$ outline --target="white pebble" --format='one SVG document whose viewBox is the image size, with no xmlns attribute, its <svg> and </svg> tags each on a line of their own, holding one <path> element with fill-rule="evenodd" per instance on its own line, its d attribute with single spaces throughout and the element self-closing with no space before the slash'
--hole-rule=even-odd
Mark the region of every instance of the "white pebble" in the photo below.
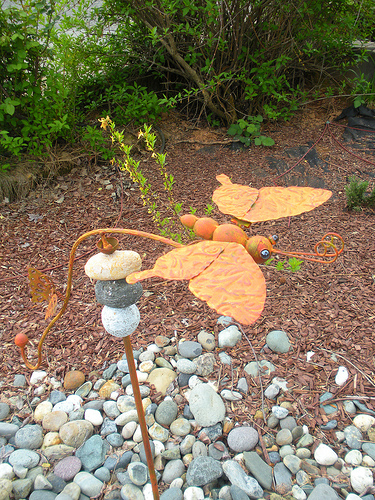
<svg viewBox="0 0 375 500">
<path fill-rule="evenodd" d="M 350 493 L 346 498 L 346 500 L 360 500 L 363 498 L 353 493 Z"/>
<path fill-rule="evenodd" d="M 100 411 L 99 410 L 91 409 L 86 409 L 84 415 L 84 420 L 91 422 L 94 426 L 100 426 L 103 422 L 103 417 Z"/>
<path fill-rule="evenodd" d="M 15 475 L 12 466 L 6 463 L 1 463 L 0 466 L 0 479 L 7 479 L 12 480 Z"/>
<path fill-rule="evenodd" d="M 368 455 L 364 455 L 362 461 L 361 465 L 365 467 L 375 467 L 375 460 L 369 456 Z"/>
<path fill-rule="evenodd" d="M 338 457 L 338 456 L 334 450 L 327 445 L 323 443 L 321 443 L 316 449 L 314 453 L 314 457 L 316 461 L 320 465 L 328 466 L 332 465 L 337 461 Z"/>
<path fill-rule="evenodd" d="M 150 351 L 154 353 L 158 353 L 161 352 L 162 348 L 159 347 L 155 344 L 151 344 L 147 347 L 147 351 Z"/>
<path fill-rule="evenodd" d="M 155 357 L 155 353 L 150 350 L 146 350 L 146 351 L 141 353 L 139 356 L 139 362 L 141 363 L 145 361 L 150 361 L 148 360 L 154 361 Z"/>
<path fill-rule="evenodd" d="M 362 453 L 358 450 L 353 449 L 346 454 L 344 459 L 347 464 L 357 466 L 361 464 L 362 460 Z"/>
<path fill-rule="evenodd" d="M 306 354 L 306 360 L 309 361 L 310 361 L 313 356 L 314 356 L 315 352 L 313 351 L 308 351 Z"/>
<path fill-rule="evenodd" d="M 188 384 L 190 389 L 192 389 L 197 385 L 202 383 L 202 382 L 197 375 L 192 375 L 189 379 L 189 380 Z"/>
<path fill-rule="evenodd" d="M 122 435 L 124 438 L 125 439 L 131 439 L 137 427 L 137 423 L 133 421 L 126 423 L 122 430 Z"/>
<path fill-rule="evenodd" d="M 54 377 L 51 377 L 50 380 L 51 385 L 54 390 L 58 389 L 63 386 L 62 382 L 61 382 Z"/>
<path fill-rule="evenodd" d="M 173 480 L 170 485 L 170 488 L 174 487 L 179 488 L 181 489 L 183 485 L 183 479 L 181 478 L 177 478 Z"/>
<path fill-rule="evenodd" d="M 42 370 L 37 370 L 33 372 L 30 378 L 30 385 L 36 385 L 43 381 L 47 376 L 47 372 Z"/>
<path fill-rule="evenodd" d="M 148 373 L 144 372 L 141 372 L 137 370 L 137 378 L 140 383 L 144 382 L 146 381 L 148 377 Z"/>
<path fill-rule="evenodd" d="M 373 477 L 372 472 L 369 468 L 363 467 L 356 467 L 351 473 L 350 477 L 352 488 L 356 493 L 361 493 L 367 488 L 373 486 Z"/>
<path fill-rule="evenodd" d="M 133 441 L 140 443 L 142 440 L 142 434 L 140 425 L 138 425 L 133 435 Z"/>
<path fill-rule="evenodd" d="M 43 383 L 41 386 L 35 388 L 34 393 L 35 396 L 40 396 L 46 393 L 46 387 Z"/>
<path fill-rule="evenodd" d="M 155 448 L 155 456 L 157 456 L 161 454 L 161 453 L 165 451 L 165 444 L 158 440 L 153 440 L 153 441 Z"/>
<path fill-rule="evenodd" d="M 155 366 L 153 362 L 154 361 L 148 360 L 141 363 L 140 362 L 139 369 L 140 371 L 146 373 L 150 373 L 154 367 Z"/>
<path fill-rule="evenodd" d="M 55 404 L 53 408 L 53 411 L 62 411 L 68 413 L 72 411 L 73 411 L 74 407 L 73 403 L 69 401 L 65 400 Z"/>
<path fill-rule="evenodd" d="M 375 422 L 375 418 L 373 416 L 364 414 L 360 414 L 355 416 L 353 420 L 353 424 L 362 432 L 367 432 L 370 428 L 370 427 L 374 426 Z"/>
<path fill-rule="evenodd" d="M 344 366 L 339 366 L 337 373 L 335 377 L 335 381 L 337 385 L 342 386 L 345 384 L 349 376 L 349 373 L 346 367 Z"/>
<path fill-rule="evenodd" d="M 293 497 L 297 500 L 305 500 L 307 497 L 306 493 L 305 493 L 301 487 L 296 484 L 292 487 L 292 493 Z"/>
<path fill-rule="evenodd" d="M 184 500 L 203 500 L 204 498 L 204 492 L 202 488 L 196 487 L 192 486 L 194 487 L 189 487 L 185 490 L 184 495 Z"/>
<path fill-rule="evenodd" d="M 34 420 L 37 422 L 41 422 L 46 414 L 51 413 L 52 409 L 53 406 L 51 402 L 46 400 L 38 404 L 34 412 Z"/>
<path fill-rule="evenodd" d="M 272 412 L 274 416 L 275 416 L 279 419 L 282 419 L 287 417 L 289 413 L 289 410 L 286 408 L 279 406 L 273 406 L 272 408 Z"/>
<path fill-rule="evenodd" d="M 119 392 L 115 391 L 110 394 L 110 399 L 115 401 L 117 400 L 119 396 Z"/>
<path fill-rule="evenodd" d="M 146 483 L 142 489 L 142 491 L 144 498 L 144 500 L 154 500 L 153 492 L 152 489 L 152 485 L 148 483 L 147 485 Z"/>
<path fill-rule="evenodd" d="M 72 394 L 67 397 L 66 401 L 71 402 L 73 405 L 73 410 L 76 410 L 80 408 L 83 402 L 83 399 L 78 395 Z"/>
</svg>

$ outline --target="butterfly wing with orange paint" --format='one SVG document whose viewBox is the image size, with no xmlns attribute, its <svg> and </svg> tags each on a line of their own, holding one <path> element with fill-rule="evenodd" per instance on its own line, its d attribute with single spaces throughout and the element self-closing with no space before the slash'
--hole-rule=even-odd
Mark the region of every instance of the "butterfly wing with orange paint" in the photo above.
<svg viewBox="0 0 375 500">
<path fill-rule="evenodd" d="M 216 178 L 223 185 L 215 190 L 212 198 L 221 212 L 251 223 L 277 219 L 284 217 L 293 216 L 312 210 L 331 198 L 332 192 L 328 190 L 308 187 L 265 187 L 258 190 L 249 187 L 231 183 L 230 179 L 226 175 L 222 174 Z"/>
<path fill-rule="evenodd" d="M 190 280 L 189 289 L 195 296 L 204 301 L 220 314 L 231 316 L 240 323 L 249 325 L 255 322 L 262 313 L 266 297 L 266 286 L 264 277 L 258 266 L 244 248 L 236 243 L 204 241 L 198 243 L 173 250 L 157 259 L 153 269 L 133 273 L 127 277 L 128 284 L 152 277 L 157 276 L 167 279 Z"/>
<path fill-rule="evenodd" d="M 56 292 L 55 287 L 48 277 L 36 269 L 30 267 L 28 270 L 29 281 L 31 292 L 32 302 L 40 302 L 44 300 L 48 301 L 48 306 L 45 315 L 46 321 L 49 317 L 53 316 L 57 308 L 57 303 L 58 297 Z"/>
</svg>

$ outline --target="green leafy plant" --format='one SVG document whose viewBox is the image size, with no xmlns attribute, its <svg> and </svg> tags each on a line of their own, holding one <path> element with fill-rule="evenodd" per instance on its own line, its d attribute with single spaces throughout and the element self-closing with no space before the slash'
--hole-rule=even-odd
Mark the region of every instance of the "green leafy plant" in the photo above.
<svg viewBox="0 0 375 500">
<path fill-rule="evenodd" d="M 233 136 L 234 140 L 241 142 L 244 146 L 249 147 L 252 142 L 256 145 L 269 146 L 273 146 L 275 143 L 273 139 L 269 137 L 260 134 L 261 126 L 262 121 L 263 123 L 263 117 L 260 115 L 257 116 L 250 116 L 245 119 L 240 119 L 234 124 L 230 126 L 227 132 L 228 134 Z"/>
<path fill-rule="evenodd" d="M 375 187 L 369 194 L 367 191 L 369 183 L 368 181 L 362 181 L 354 176 L 349 179 L 349 184 L 345 186 L 345 191 L 347 202 L 347 207 L 352 210 L 359 211 L 364 207 L 375 208 Z"/>
<path fill-rule="evenodd" d="M 138 137 L 144 139 L 146 147 L 158 168 L 163 183 L 165 199 L 154 189 L 150 182 L 144 174 L 140 165 L 140 161 L 136 161 L 131 154 L 132 146 L 124 143 L 124 132 L 117 130 L 114 122 L 108 116 L 99 120 L 103 129 L 109 130 L 112 143 L 116 145 L 123 156 L 122 160 L 118 158 L 110 160 L 112 162 L 116 161 L 120 166 L 120 170 L 127 171 L 132 181 L 138 185 L 143 205 L 147 207 L 148 212 L 157 226 L 161 235 L 181 243 L 184 235 L 181 231 L 181 225 L 176 222 L 176 216 L 182 211 L 182 204 L 175 201 L 173 194 L 173 186 L 175 182 L 173 175 L 168 173 L 166 167 L 166 154 L 155 152 L 156 135 L 152 133 L 152 126 L 144 125 L 144 129 L 139 132 Z"/>
<path fill-rule="evenodd" d="M 296 272 L 300 270 L 303 263 L 303 261 L 295 257 L 290 257 L 287 262 L 285 261 L 279 260 L 274 264 L 275 269 L 279 271 L 283 271 Z M 268 266 L 275 262 L 275 259 L 276 258 L 272 257 L 266 261 L 264 264 Z"/>
<path fill-rule="evenodd" d="M 52 60 L 53 55 L 50 46 L 50 39 L 57 17 L 54 10 L 54 4 L 48 0 L 27 0 L 23 2 L 14 2 L 15 6 L 0 11 L 0 90 L 0 153 L 18 156 L 24 151 L 36 155 L 41 155 L 49 151 L 55 140 L 60 137 L 68 137 L 70 129 L 70 117 L 66 110 L 65 99 L 69 91 L 64 85 L 63 80 L 53 69 Z"/>
</svg>

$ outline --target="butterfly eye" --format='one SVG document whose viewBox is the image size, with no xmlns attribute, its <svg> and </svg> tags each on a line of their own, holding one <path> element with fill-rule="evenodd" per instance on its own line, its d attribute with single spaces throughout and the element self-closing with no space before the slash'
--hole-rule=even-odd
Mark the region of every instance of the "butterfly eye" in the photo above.
<svg viewBox="0 0 375 500">
<path fill-rule="evenodd" d="M 270 255 L 270 251 L 268 249 L 264 249 L 260 251 L 260 255 L 263 260 L 265 260 L 269 259 Z"/>
<path fill-rule="evenodd" d="M 275 243 L 279 240 L 279 239 L 278 235 L 274 234 L 276 235 L 272 235 L 272 238 Z"/>
</svg>

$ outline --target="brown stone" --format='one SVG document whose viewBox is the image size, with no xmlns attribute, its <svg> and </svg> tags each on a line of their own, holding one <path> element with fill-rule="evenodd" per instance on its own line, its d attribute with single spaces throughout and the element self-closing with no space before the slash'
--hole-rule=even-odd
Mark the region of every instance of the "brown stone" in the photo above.
<svg viewBox="0 0 375 500">
<path fill-rule="evenodd" d="M 109 399 L 112 393 L 117 391 L 121 388 L 119 384 L 116 383 L 112 380 L 108 380 L 108 381 L 104 383 L 102 387 L 99 390 L 99 394 L 100 398 L 107 399 Z"/>
<path fill-rule="evenodd" d="M 85 381 L 85 376 L 82 371 L 77 370 L 73 370 L 75 371 L 71 371 L 67 372 L 64 378 L 64 388 L 67 390 L 74 390 L 81 386 Z"/>
</svg>

